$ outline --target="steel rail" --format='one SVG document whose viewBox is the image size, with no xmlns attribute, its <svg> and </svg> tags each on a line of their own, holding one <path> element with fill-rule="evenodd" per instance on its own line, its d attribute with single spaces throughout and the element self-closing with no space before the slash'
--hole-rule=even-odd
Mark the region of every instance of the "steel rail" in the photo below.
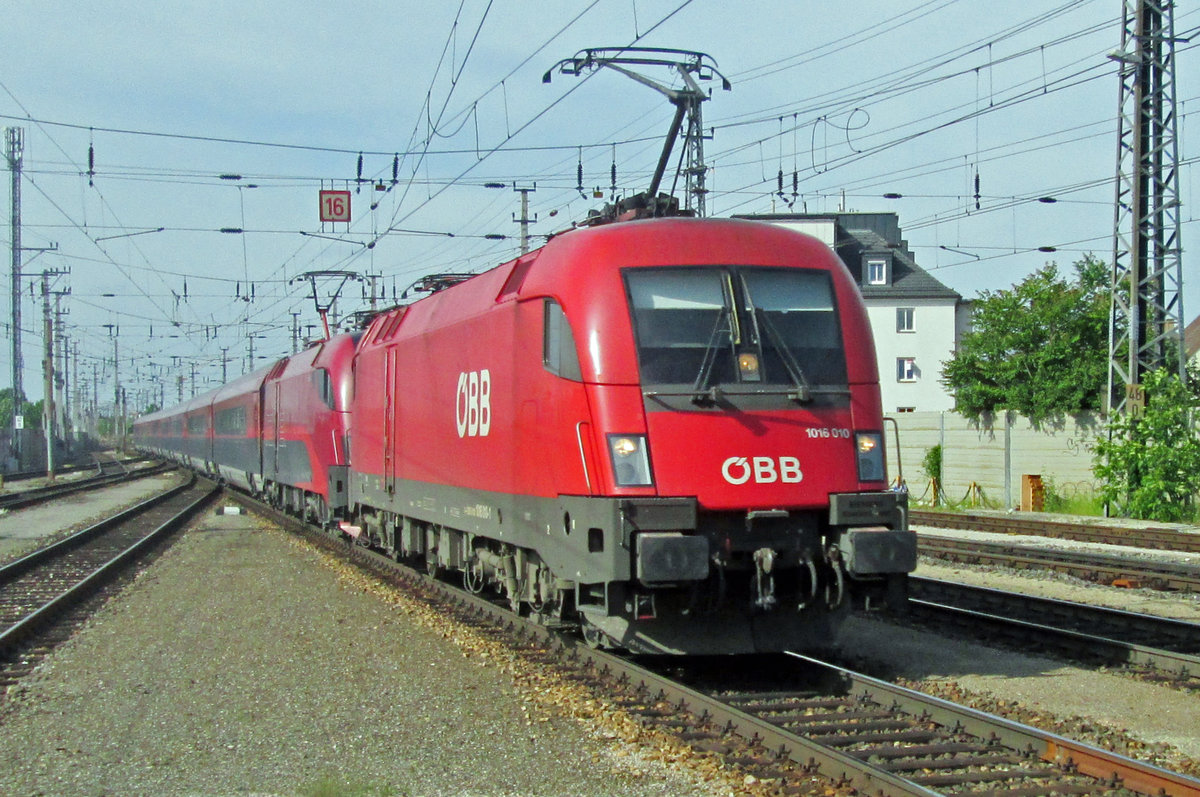
<svg viewBox="0 0 1200 797">
<path fill-rule="evenodd" d="M 1161 672 L 1180 682 L 1200 677 L 1200 655 L 1188 650 L 1175 650 L 1119 638 L 1122 629 L 1133 629 L 1139 621 L 1145 625 L 1147 634 L 1178 640 L 1178 646 L 1195 651 L 1200 643 L 1200 625 L 1191 623 L 1064 601 L 1034 597 L 987 588 L 910 576 L 909 606 L 913 614 L 941 623 L 949 620 L 975 634 L 985 627 L 1019 638 L 1027 638 L 1092 660 L 1099 659 L 1109 663 L 1145 666 Z M 1090 616 L 1092 624 L 1106 630 L 1089 633 L 1054 622 L 1057 617 L 1075 617 L 1080 623 Z M 1038 614 L 1046 618 L 1038 621 L 1027 618 Z M 990 603 L 991 610 L 979 608 Z"/>
<path fill-rule="evenodd" d="M 1041 760 L 1069 767 L 1100 780 L 1115 780 L 1125 787 L 1147 795 L 1166 795 L 1185 797 L 1200 797 L 1200 780 L 1033 727 L 851 671 L 796 653 L 789 654 L 813 665 L 828 667 L 846 680 L 852 693 L 868 696 L 873 701 L 886 705 L 890 703 L 912 714 L 926 716 L 943 726 L 960 728 L 983 739 L 996 739 L 1016 750 L 1028 749 L 1037 752 Z"/>
<path fill-rule="evenodd" d="M 1157 526 L 1126 525 L 1118 526 L 1106 525 L 1101 522 L 1071 522 L 1018 516 L 944 512 L 912 509 L 909 513 L 910 524 L 943 528 L 1038 536 L 1071 540 L 1186 552 L 1200 552 L 1200 533 Z"/>
<path fill-rule="evenodd" d="M 36 470 L 12 472 L 1 474 L 4 482 L 12 482 L 29 480 L 47 477 L 46 468 Z M 102 465 L 98 460 L 87 464 L 76 463 L 57 466 L 55 470 L 56 475 L 92 470 L 98 473 L 102 471 Z"/>
<path fill-rule="evenodd" d="M 75 493 L 98 489 L 115 484 L 161 473 L 174 469 L 175 465 L 164 463 L 130 471 L 99 475 L 68 483 L 56 484 L 24 490 L 0 497 L 0 509 L 10 510 L 23 508 Z"/>
<path fill-rule="evenodd" d="M 63 609 L 78 602 L 115 576 L 121 569 L 187 520 L 221 488 L 205 479 L 199 487 L 201 494 L 168 519 L 38 607 L 0 632 L 0 651 L 10 650 L 25 641 L 50 622 Z M 192 480 L 136 505 L 54 544 L 41 549 L 0 568 L 0 584 L 7 585 L 38 567 L 48 564 L 77 548 L 135 519 L 140 515 L 190 490 L 198 489 L 194 475 Z"/>
<path fill-rule="evenodd" d="M 228 493 L 234 501 L 325 548 L 337 551 L 371 570 L 382 572 L 424 592 L 436 594 L 440 602 L 466 611 L 528 638 L 580 665 L 587 665 L 608 676 L 658 695 L 684 710 L 721 725 L 745 739 L 756 741 L 775 750 L 778 757 L 790 760 L 808 769 L 818 768 L 825 777 L 850 783 L 870 793 L 912 797 L 929 797 L 938 793 L 909 782 L 888 772 L 866 765 L 850 756 L 795 735 L 773 724 L 606 651 L 590 648 L 545 626 L 518 616 L 486 599 L 452 587 L 437 579 L 359 545 L 347 544 L 290 516 L 240 493 Z"/>
<path fill-rule="evenodd" d="M 1163 649 L 1186 653 L 1200 653 L 1200 623 L 1087 603 L 1028 594 L 937 578 L 928 578 L 910 575 L 908 579 L 910 597 L 1039 622 L 1068 630 L 1089 629 L 1096 633 L 1098 629 L 1111 638 L 1123 637 L 1130 641 Z"/>
<path fill-rule="evenodd" d="M 368 569 L 384 573 L 426 593 L 433 593 L 442 604 L 490 621 L 572 661 L 670 703 L 678 709 L 769 749 L 777 760 L 794 762 L 803 772 L 815 772 L 836 783 L 852 785 L 866 794 L 923 797 L 942 793 L 847 753 L 793 732 L 775 722 L 740 709 L 721 698 L 694 689 L 612 653 L 591 648 L 483 598 L 455 588 L 364 547 L 344 542 L 239 493 L 230 493 L 232 499 L 327 549 L 337 550 Z M 820 661 L 821 665 L 857 684 L 881 684 L 894 691 L 889 694 L 906 695 L 902 705 L 917 706 L 911 712 L 918 715 L 937 710 L 950 728 L 966 727 L 984 740 L 1005 736 L 1017 750 L 1027 746 L 1042 750 L 1041 759 L 1067 767 L 1076 766 L 1090 776 L 1102 778 L 1120 777 L 1124 784 L 1145 794 L 1200 797 L 1200 781 L 1074 741 L 915 692 L 891 686 Z"/>
<path fill-rule="evenodd" d="M 1028 567 L 1054 570 L 1071 574 L 1086 580 L 1110 583 L 1120 580 L 1126 580 L 1137 585 L 1163 590 L 1200 591 L 1200 567 L 1128 558 L 1094 552 L 1075 552 L 1001 543 L 994 543 L 918 535 L 918 550 L 919 554 L 969 563 L 994 564 L 1009 567 Z"/>
</svg>

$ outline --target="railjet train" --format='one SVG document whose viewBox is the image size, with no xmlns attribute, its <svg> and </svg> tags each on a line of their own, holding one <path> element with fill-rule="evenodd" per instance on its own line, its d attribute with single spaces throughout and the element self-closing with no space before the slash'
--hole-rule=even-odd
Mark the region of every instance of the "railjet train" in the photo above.
<svg viewBox="0 0 1200 797">
<path fill-rule="evenodd" d="M 653 218 L 580 228 L 554 237 L 542 248 L 375 317 L 363 333 L 342 334 L 181 405 L 140 418 L 133 427 L 138 446 L 206 471 L 366 545 L 422 562 L 431 573 L 455 572 L 472 592 L 493 591 L 519 610 L 579 625 L 589 642 L 643 653 L 720 654 L 775 651 L 828 644 L 851 603 L 902 599 L 917 556 L 903 495 L 887 490 L 880 395 L 873 342 L 862 300 L 845 266 L 825 244 L 801 233 L 751 221 Z"/>
</svg>

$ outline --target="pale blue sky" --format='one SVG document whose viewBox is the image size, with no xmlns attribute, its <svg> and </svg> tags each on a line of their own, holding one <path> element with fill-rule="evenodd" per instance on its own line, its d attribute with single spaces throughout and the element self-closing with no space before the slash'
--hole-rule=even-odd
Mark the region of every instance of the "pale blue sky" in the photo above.
<svg viewBox="0 0 1200 797">
<path fill-rule="evenodd" d="M 482 187 L 489 180 L 530 186 L 535 235 L 562 229 L 599 203 L 575 191 L 580 159 L 586 188 L 609 186 L 614 150 L 621 193 L 645 189 L 672 112 L 660 95 L 612 72 L 541 82 L 542 73 L 584 47 L 637 45 L 698 50 L 711 55 L 734 87 L 704 104 L 711 215 L 789 210 L 775 192 L 781 170 L 788 201 L 797 175 L 795 210 L 895 210 L 921 265 L 965 297 L 1014 284 L 1052 258 L 1065 268 L 1086 251 L 1110 259 L 1117 94 L 1116 63 L 1104 57 L 1120 43 L 1120 0 L 1031 3 L 989 0 L 876 0 L 851 3 L 610 0 L 552 3 L 470 0 L 461 3 L 135 2 L 99 0 L 90 3 L 42 2 L 9 6 L 0 29 L 5 66 L 0 75 L 0 124 L 25 128 L 24 245 L 59 247 L 30 260 L 26 272 L 70 267 L 69 335 L 79 341 L 85 372 L 111 354 L 105 323 L 121 326 L 122 378 L 132 390 L 168 375 L 172 355 L 197 363 L 198 387 L 212 386 L 225 348 L 232 376 L 245 367 L 248 334 L 260 335 L 255 354 L 270 359 L 290 351 L 292 312 L 317 321 L 306 287 L 287 283 L 305 271 L 345 268 L 378 275 L 390 295 L 428 272 L 484 270 L 517 252 L 517 193 Z M 1180 44 L 1177 59 L 1184 248 L 1195 236 L 1197 62 L 1193 45 Z M 391 182 L 393 153 L 405 153 L 394 189 L 356 193 L 353 225 L 322 228 L 316 216 L 318 189 L 353 182 L 361 150 L 365 176 Z M 39 336 L 31 331 L 41 305 L 26 301 L 26 392 L 40 397 Z M 1196 34 L 1200 14 L 1186 3 L 1176 13 L 1177 35 Z M 1186 278 L 1186 315 L 1200 311 L 1193 270 Z M 361 288 L 347 286 L 339 310 L 360 309 Z M 95 176 L 86 176 L 89 144 L 95 152 Z M 4 386 L 10 367 L 7 348 L 0 355 Z M 667 71 L 646 69 L 647 76 L 673 83 Z M 979 172 L 980 211 L 972 195 Z"/>
</svg>

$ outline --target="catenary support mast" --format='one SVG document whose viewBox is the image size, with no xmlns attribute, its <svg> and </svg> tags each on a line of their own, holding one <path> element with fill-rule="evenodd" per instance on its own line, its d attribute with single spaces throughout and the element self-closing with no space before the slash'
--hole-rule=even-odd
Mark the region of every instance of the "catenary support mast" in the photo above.
<svg viewBox="0 0 1200 797">
<path fill-rule="evenodd" d="M 1124 0 L 1121 50 L 1109 56 L 1118 62 L 1120 79 L 1117 171 L 1111 292 L 1108 404 L 1111 411 L 1123 412 L 1136 407 L 1144 373 L 1164 366 L 1184 375 L 1182 280 L 1174 47 L 1173 0 Z"/>
<path fill-rule="evenodd" d="M 13 411 L 15 416 L 21 414 L 21 402 L 24 398 L 23 383 L 23 364 L 21 334 L 21 293 L 22 263 L 20 189 L 23 158 L 23 128 L 6 128 L 6 156 L 11 174 L 11 316 Z M 14 454 L 19 457 L 21 435 L 14 430 L 13 438 Z"/>
</svg>

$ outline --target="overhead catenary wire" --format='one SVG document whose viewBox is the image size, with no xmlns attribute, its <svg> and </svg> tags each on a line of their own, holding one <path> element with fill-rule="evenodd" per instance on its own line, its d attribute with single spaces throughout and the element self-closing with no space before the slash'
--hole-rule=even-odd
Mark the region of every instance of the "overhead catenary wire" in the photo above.
<svg viewBox="0 0 1200 797">
<path fill-rule="evenodd" d="M 455 235 L 419 237 L 410 231 L 427 227 L 434 232 L 436 226 L 419 223 L 426 219 L 420 215 L 406 216 L 407 212 L 423 213 L 438 196 L 460 197 L 459 191 L 482 191 L 468 187 L 469 182 L 482 183 L 489 180 L 500 171 L 504 170 L 502 181 L 511 182 L 532 178 L 536 179 L 540 188 L 547 186 L 538 199 L 549 205 L 565 207 L 564 196 L 574 194 L 576 203 L 580 201 L 575 190 L 579 184 L 591 189 L 587 182 L 600 182 L 599 178 L 592 178 L 586 181 L 576 179 L 575 167 L 581 160 L 589 177 L 609 170 L 610 166 L 618 161 L 617 150 L 620 146 L 621 179 L 633 185 L 638 175 L 648 172 L 642 161 L 647 154 L 638 150 L 654 150 L 653 143 L 660 138 L 652 135 L 635 138 L 627 138 L 609 135 L 575 141 L 565 140 L 549 145 L 539 142 L 529 142 L 524 138 L 518 139 L 520 119 L 510 120 L 506 109 L 503 121 L 496 129 L 503 132 L 506 138 L 494 154 L 526 152 L 538 148 L 544 151 L 553 151 L 557 148 L 561 154 L 558 160 L 570 162 L 566 166 L 546 164 L 525 170 L 494 166 L 490 160 L 469 173 L 467 178 L 461 178 L 462 167 L 453 164 L 453 157 L 460 155 L 475 156 L 475 147 L 445 148 L 445 160 L 430 164 L 428 180 L 424 169 L 418 174 L 405 173 L 400 176 L 412 182 L 415 194 L 420 194 L 421 202 L 392 203 L 393 193 L 388 195 L 378 214 L 369 218 L 365 215 L 361 218 L 363 223 L 347 233 L 347 237 L 380 243 L 388 239 L 404 242 L 404 260 L 395 259 L 383 266 L 391 273 L 406 269 L 446 267 L 456 269 L 467 261 L 474 265 L 490 265 L 512 250 L 509 243 L 487 240 L 487 231 L 491 225 L 489 220 L 500 218 L 507 220 L 508 211 L 504 206 L 503 192 L 471 204 L 473 213 L 477 206 L 484 209 L 467 224 L 449 224 L 441 231 Z M 884 163 L 884 159 L 870 160 L 891 151 L 887 148 L 872 150 L 870 145 L 883 145 L 893 141 L 892 148 L 903 146 L 907 134 L 920 132 L 916 123 L 911 129 L 894 128 L 889 131 L 882 131 L 883 124 L 865 131 L 872 134 L 878 130 L 882 135 L 876 139 L 854 139 L 853 146 L 861 150 L 856 161 L 848 150 L 844 153 L 849 161 L 830 160 L 832 168 L 823 179 L 808 179 L 797 187 L 811 197 L 818 194 L 832 196 L 839 187 L 849 192 L 865 193 L 870 187 L 881 186 L 881 190 L 890 190 L 901 178 L 936 177 L 940 166 L 932 165 L 914 170 L 910 161 L 905 162 L 902 169 L 897 169 L 895 163 Z M 281 286 L 284 275 L 302 270 L 320 258 L 336 258 L 338 263 L 364 262 L 379 257 L 379 246 L 369 252 L 357 252 L 363 247 L 350 248 L 336 242 L 303 241 L 298 238 L 291 255 L 280 257 L 265 265 L 275 267 L 268 272 L 263 263 L 257 263 L 254 268 L 255 280 L 260 286 Z M 756 108 L 745 113 L 750 114 L 757 112 L 759 119 L 769 115 L 773 122 L 773 127 L 779 127 L 778 118 L 783 115 L 790 123 L 764 139 L 773 144 L 777 143 L 774 136 L 778 136 L 778 145 L 780 166 L 786 171 L 787 160 L 795 161 L 803 150 L 794 142 L 798 138 L 802 141 L 807 137 L 804 114 L 797 106 L 784 106 L 777 109 Z M 742 128 L 753 130 L 752 124 L 758 123 L 753 116 L 730 115 L 710 125 L 717 131 L 718 137 L 709 153 L 710 162 L 719 162 L 729 178 L 736 174 L 733 169 L 739 161 L 745 161 L 739 155 L 746 152 L 744 142 L 733 138 L 734 131 Z M 130 168 L 128 175 L 119 175 L 105 159 L 96 176 L 102 191 L 109 184 L 100 181 L 121 180 L 171 183 L 182 186 L 206 184 L 223 170 L 215 167 L 207 174 L 199 170 L 193 175 L 168 176 L 171 169 L 142 164 Z M 447 105 L 441 105 L 442 95 L 434 93 L 435 102 L 430 111 L 430 118 L 434 118 L 439 107 L 447 110 L 437 131 L 449 133 L 457 126 L 479 117 L 479 96 L 465 96 L 457 91 Z M 367 179 L 373 172 L 389 176 L 399 154 L 392 146 L 375 153 L 355 142 L 344 147 L 345 162 L 349 168 L 360 151 L 364 153 L 364 168 L 362 176 Z M 763 186 L 746 181 L 726 178 L 720 182 L 723 206 L 744 203 L 730 208 L 722 207 L 728 213 L 761 201 L 766 192 Z M 247 263 L 254 259 L 246 255 L 244 247 L 250 246 L 250 254 L 254 252 L 254 242 L 248 242 L 249 236 L 297 235 L 298 230 L 273 229 L 273 224 L 256 224 L 253 208 L 246 208 L 250 219 L 241 222 L 242 241 L 229 241 L 231 246 L 243 247 L 243 277 L 248 269 Z M 283 309 L 291 300 L 281 290 L 268 298 L 260 291 L 250 317 L 255 320 L 277 323 L 280 329 L 285 329 Z M 893 99 L 903 96 L 935 97 L 934 93 L 942 83 L 923 83 L 910 78 L 904 86 L 897 84 L 887 96 Z M 1019 157 L 1016 142 L 1029 137 L 1022 134 L 1032 131 L 1021 131 L 1016 135 L 1009 135 L 1008 140 L 1013 142 L 1010 153 L 981 141 L 977 160 L 986 163 L 990 151 L 996 160 Z M 945 214 L 922 214 L 905 217 L 905 230 L 922 230 L 934 227 L 951 217 Z M 173 267 L 172 263 L 156 264 L 145 263 L 140 266 L 157 274 L 161 272 L 168 282 L 184 275 L 189 279 L 205 276 L 192 273 L 193 269 Z M 188 225 L 171 224 L 169 219 L 163 218 L 168 234 L 174 234 L 173 228 L 179 228 L 179 232 L 198 235 L 217 235 L 220 233 L 204 231 L 218 229 L 200 226 L 193 231 L 184 230 Z M 931 13 L 952 11 L 957 6 L 952 2 L 929 5 L 924 9 L 917 5 L 912 5 L 910 16 L 926 10 Z M 1000 69 L 1015 58 L 1015 54 L 997 54 L 997 58 L 985 58 L 986 68 Z M 159 219 L 154 219 L 152 224 L 119 225 L 105 231 L 129 232 L 158 226 Z M 97 154 L 104 155 L 105 142 L 111 134 L 96 126 L 98 138 L 96 142 Z M 949 103 L 923 103 L 919 107 L 931 119 L 939 112 L 939 106 Z M 959 75 L 976 71 L 981 67 L 976 63 L 962 69 L 940 68 L 941 72 Z M 116 256 L 116 260 L 122 263 L 135 280 L 140 279 L 145 282 L 142 272 L 130 266 L 126 259 Z M 512 84 L 505 85 L 505 80 L 510 80 L 514 71 L 495 83 L 498 92 L 512 91 Z M 848 95 L 825 98 L 828 102 L 843 101 L 843 108 L 853 108 Z M 1053 52 L 1055 37 L 1046 36 L 1047 47 L 1038 51 L 1038 56 Z M 75 169 L 63 169 L 64 174 L 70 170 L 82 175 L 92 170 L 91 164 L 81 164 Z M 282 178 L 275 187 L 304 187 L 303 178 L 286 184 Z M 453 60 L 452 69 L 457 69 L 462 62 L 461 47 L 467 40 L 467 36 L 460 35 L 460 56 Z M 1013 201 L 996 196 L 993 200 L 995 208 L 1002 209 L 1005 204 L 1011 205 Z M 442 158 L 442 153 L 431 145 L 426 151 L 426 158 Z M 645 114 L 647 127 L 655 125 L 654 117 L 662 115 L 654 111 Z M 1021 201 L 1036 201 L 1029 191 L 1014 195 Z M 479 20 L 477 16 L 470 24 L 470 29 L 460 22 L 460 30 L 474 31 Z M 981 215 L 987 215 L 989 198 L 985 189 Z M 94 225 L 89 229 L 91 236 L 102 237 L 106 234 Z M 106 245 L 106 250 L 115 255 L 124 245 Z M 758 72 L 740 76 L 743 81 L 758 80 Z M 149 285 L 147 289 L 152 296 L 161 297 L 166 295 Z M 941 128 L 926 124 L 927 135 L 936 134 Z M 1086 3 L 1060 4 L 1055 8 L 1066 8 L 1087 5 Z M 1078 31 L 1059 31 L 1060 38 L 1065 39 Z M 264 183 L 267 179 L 247 174 L 247 178 Z M 489 145 L 496 144 L 494 139 L 480 150 L 480 154 L 485 154 Z M 928 195 L 943 193 L 948 197 L 952 192 L 925 191 Z M 329 179 L 329 174 L 315 175 L 312 179 Z M 816 96 L 813 92 L 804 92 L 805 100 Z M 783 63 L 777 63 L 774 68 L 793 68 Z M 471 237 L 471 227 L 479 233 L 479 238 Z M 826 116 L 833 123 L 840 123 L 839 118 Z M 168 304 L 163 308 L 169 316 L 172 309 Z M 763 69 L 762 77 L 766 78 L 771 70 Z M 872 25 L 873 32 L 881 33 L 882 29 Z M 186 314 L 191 306 L 185 305 L 181 310 Z M 719 123 L 727 120 L 729 124 L 718 128 Z M 946 161 L 954 156 L 945 151 Z M 421 242 L 418 249 L 408 244 Z M 833 110 L 832 104 L 820 110 Z M 789 151 L 786 145 L 789 140 L 793 142 Z M 413 148 L 411 152 L 419 152 L 423 148 Z M 38 171 L 33 171 L 34 179 L 38 179 Z M 379 223 L 377 227 L 370 227 L 377 219 Z M 96 260 L 102 264 L 106 262 L 102 257 Z M 734 145 L 744 147 L 740 153 Z M 1097 131 L 1094 136 L 1103 135 L 1103 131 Z M 1103 122 L 1090 122 L 1101 127 Z M 784 189 L 791 188 L 785 180 Z M 459 110 L 450 112 L 451 105 Z M 1063 90 L 1072 90 L 1078 87 L 1072 86 Z M 863 83 L 860 92 L 868 87 Z M 591 10 L 595 2 L 584 10 Z M 1059 146 L 1069 146 L 1065 141 Z M 200 295 L 193 291 L 193 298 Z M 995 41 L 995 35 L 987 39 Z M 871 164 L 880 164 L 872 169 Z M 1080 197 L 1087 193 L 1081 190 Z M 197 324 L 204 320 L 198 317 Z M 138 223 L 147 219 L 136 219 Z M 998 70 L 995 77 L 1001 77 Z M 955 67 L 965 63 L 960 61 Z M 44 233 L 53 234 L 47 229 Z M 447 195 L 447 191 L 456 192 Z M 777 62 L 781 59 L 771 58 Z M 776 176 L 773 169 L 772 178 Z M 136 170 L 144 168 L 140 173 Z"/>
</svg>

